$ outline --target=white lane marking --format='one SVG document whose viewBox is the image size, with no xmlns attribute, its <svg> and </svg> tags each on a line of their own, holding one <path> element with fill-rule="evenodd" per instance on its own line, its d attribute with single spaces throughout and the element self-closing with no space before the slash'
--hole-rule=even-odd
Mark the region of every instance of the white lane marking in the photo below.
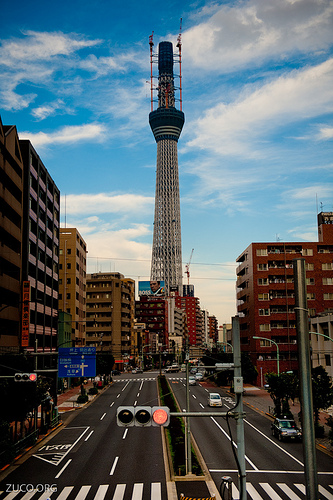
<svg viewBox="0 0 333 500">
<path fill-rule="evenodd" d="M 140 395 L 139 391 L 137 394 L 137 397 L 141 396 Z"/>
<path fill-rule="evenodd" d="M 123 500 L 126 487 L 126 484 L 117 484 L 114 494 L 114 495 L 112 500 Z"/>
<path fill-rule="evenodd" d="M 106 413 L 105 413 L 101 416 L 100 420 L 103 420 L 106 415 Z"/>
<path fill-rule="evenodd" d="M 193 393 L 192 396 L 195 400 L 196 398 L 196 397 Z"/>
<path fill-rule="evenodd" d="M 320 494 L 324 497 L 328 499 L 328 500 L 332 500 L 333 499 L 333 495 L 320 485 L 319 485 L 318 489 Z"/>
<path fill-rule="evenodd" d="M 94 498 L 94 500 L 103 500 L 106 494 L 109 487 L 109 485 L 100 485 Z"/>
<path fill-rule="evenodd" d="M 75 499 L 76 500 L 84 500 L 86 497 L 91 487 L 90 485 L 88 486 L 82 486 L 78 494 Z"/>
<path fill-rule="evenodd" d="M 304 464 L 295 457 L 289 453 L 289 452 L 284 449 L 269 437 L 261 431 L 248 421 L 249 420 L 244 419 L 244 422 L 254 429 L 255 430 L 273 444 L 281 450 L 291 458 L 295 460 L 297 463 L 303 467 L 304 467 Z"/>
<path fill-rule="evenodd" d="M 118 394 L 117 397 L 118 399 L 120 396 L 120 394 Z"/>
<path fill-rule="evenodd" d="M 277 483 L 277 486 L 287 495 L 290 500 L 300 500 L 300 497 L 293 492 L 289 486 L 284 483 Z"/>
<path fill-rule="evenodd" d="M 246 490 L 249 494 L 252 500 L 263 500 L 261 496 L 258 494 L 256 490 L 251 483 L 246 483 Z"/>
<path fill-rule="evenodd" d="M 85 439 L 85 441 L 89 441 L 88 440 L 92 434 L 93 434 L 94 430 L 92 430 Z"/>
<path fill-rule="evenodd" d="M 71 486 L 68 486 L 70 487 L 64 487 L 64 488 L 61 493 L 57 498 L 57 500 L 66 500 L 69 495 L 73 489 L 75 487 Z"/>
<path fill-rule="evenodd" d="M 135 407 L 137 405 L 137 401 L 135 401 L 134 404 Z"/>
<path fill-rule="evenodd" d="M 161 483 L 152 483 L 151 486 L 151 498 L 155 500 L 160 500 L 162 499 L 161 492 Z"/>
<path fill-rule="evenodd" d="M 37 490 L 35 489 L 26 493 L 25 494 L 21 499 L 22 500 L 28 500 L 35 494 Z"/>
<path fill-rule="evenodd" d="M 142 381 L 139 388 L 139 391 L 141 391 L 144 383 L 144 381 Z"/>
<path fill-rule="evenodd" d="M 113 401 L 110 405 L 111 408 L 114 404 L 114 403 Z"/>
<path fill-rule="evenodd" d="M 142 500 L 143 488 L 143 483 L 135 483 L 133 488 L 132 499 L 133 500 Z"/>
<path fill-rule="evenodd" d="M 122 390 L 122 392 L 125 390 L 129 383 L 129 380 L 125 385 Z"/>
<path fill-rule="evenodd" d="M 202 407 L 200 408 L 204 408 L 204 405 L 201 403 L 198 404 Z"/>
<path fill-rule="evenodd" d="M 128 428 L 126 428 L 123 435 L 122 439 L 125 439 L 127 435 L 128 431 Z"/>
<path fill-rule="evenodd" d="M 268 483 L 259 483 L 260 485 L 269 496 L 270 494 L 270 499 L 273 500 L 282 500 L 281 498 Z"/>
<path fill-rule="evenodd" d="M 55 477 L 56 479 L 59 478 L 62 473 L 70 463 L 72 460 L 73 459 L 69 459 L 67 462 Z"/>
<path fill-rule="evenodd" d="M 218 423 L 215 419 L 214 417 L 210 417 L 212 420 L 226 437 L 231 441 L 231 439 L 229 435 Z M 249 458 L 245 454 L 245 458 L 249 464 L 254 468 L 252 469 L 259 470 Z M 237 445 L 234 441 L 232 442 L 235 448 L 237 448 Z"/>
<path fill-rule="evenodd" d="M 119 456 L 117 456 L 117 458 L 116 456 L 110 472 L 110 475 L 113 475 L 118 461 L 119 460 Z"/>
</svg>

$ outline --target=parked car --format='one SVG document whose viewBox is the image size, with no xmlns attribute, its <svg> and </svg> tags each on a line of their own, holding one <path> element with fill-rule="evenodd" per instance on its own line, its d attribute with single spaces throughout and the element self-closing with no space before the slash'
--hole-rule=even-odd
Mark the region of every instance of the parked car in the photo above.
<svg viewBox="0 0 333 500">
<path fill-rule="evenodd" d="M 272 435 L 277 437 L 281 441 L 289 439 L 292 440 L 302 440 L 302 432 L 300 428 L 298 428 L 294 420 L 285 418 L 276 418 L 271 426 Z"/>
<path fill-rule="evenodd" d="M 222 404 L 222 399 L 219 393 L 209 393 L 208 396 L 208 406 L 212 407 L 216 406 L 218 407 L 222 407 L 223 403 Z"/>
<path fill-rule="evenodd" d="M 196 379 L 195 377 L 190 375 L 189 378 L 189 385 L 196 385 Z"/>
</svg>

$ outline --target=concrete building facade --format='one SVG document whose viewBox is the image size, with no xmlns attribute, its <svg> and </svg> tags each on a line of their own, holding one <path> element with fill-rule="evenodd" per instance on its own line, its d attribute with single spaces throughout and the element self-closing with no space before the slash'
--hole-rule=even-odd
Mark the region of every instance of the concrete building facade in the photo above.
<svg viewBox="0 0 333 500">
<path fill-rule="evenodd" d="M 133 354 L 131 353 L 132 337 L 134 333 L 135 293 L 135 281 L 117 272 L 105 273 L 101 273 L 87 274 L 86 313 L 87 320 L 86 329 L 86 346 L 96 346 L 97 351 L 106 352 L 114 356 L 117 365 L 120 369 L 125 365 Z"/>
<path fill-rule="evenodd" d="M 87 250 L 86 243 L 76 228 L 60 228 L 59 267 L 59 309 L 72 315 L 72 324 L 71 328 L 72 332 L 72 345 L 78 347 L 86 345 L 86 266 Z"/>
<path fill-rule="evenodd" d="M 50 174 L 30 142 L 26 140 L 19 141 L 24 167 L 23 214 L 22 265 L 22 281 L 24 286 L 29 281 L 30 289 L 29 314 L 25 311 L 23 315 L 22 327 L 25 327 L 24 315 L 30 316 L 27 335 L 23 346 L 28 350 L 48 351 L 57 349 L 58 309 L 58 275 L 59 251 L 60 192 Z"/>
<path fill-rule="evenodd" d="M 21 299 L 22 294 L 21 283 L 22 261 L 21 262 L 22 246 L 23 189 L 23 163 L 19 144 L 19 140 L 15 126 L 3 126 L 0 117 L 0 242 L 0 333 L 0 347 L 2 352 L 18 351 L 21 344 L 21 312 L 22 308 Z"/>
</svg>

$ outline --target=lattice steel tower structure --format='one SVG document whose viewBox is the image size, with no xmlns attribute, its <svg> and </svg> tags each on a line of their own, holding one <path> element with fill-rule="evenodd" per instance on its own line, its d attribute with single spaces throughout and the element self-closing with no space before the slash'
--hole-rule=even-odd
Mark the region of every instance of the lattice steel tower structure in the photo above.
<svg viewBox="0 0 333 500">
<path fill-rule="evenodd" d="M 154 223 L 151 269 L 151 280 L 165 280 L 166 295 L 176 288 L 182 296 L 182 263 L 180 204 L 177 145 L 185 120 L 183 111 L 175 108 L 175 90 L 180 90 L 180 109 L 182 104 L 181 83 L 181 35 L 179 35 L 177 45 L 179 52 L 175 57 L 179 59 L 180 70 L 179 75 L 180 85 L 178 89 L 174 86 L 174 75 L 173 71 L 174 59 L 173 46 L 171 42 L 165 41 L 159 43 L 158 54 L 158 108 L 153 111 L 153 72 L 152 65 L 154 61 L 153 46 L 153 36 L 149 38 L 151 65 L 151 111 L 149 115 L 149 122 L 157 144 L 156 185 Z"/>
</svg>

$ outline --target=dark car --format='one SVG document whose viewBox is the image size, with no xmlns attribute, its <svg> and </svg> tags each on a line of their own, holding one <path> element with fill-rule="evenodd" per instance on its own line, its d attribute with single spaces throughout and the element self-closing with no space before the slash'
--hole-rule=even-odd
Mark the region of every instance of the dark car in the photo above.
<svg viewBox="0 0 333 500">
<path fill-rule="evenodd" d="M 300 428 L 298 428 L 294 420 L 285 418 L 276 418 L 271 425 L 272 435 L 277 437 L 281 441 L 290 439 L 291 440 L 302 440 L 302 432 Z"/>
</svg>

